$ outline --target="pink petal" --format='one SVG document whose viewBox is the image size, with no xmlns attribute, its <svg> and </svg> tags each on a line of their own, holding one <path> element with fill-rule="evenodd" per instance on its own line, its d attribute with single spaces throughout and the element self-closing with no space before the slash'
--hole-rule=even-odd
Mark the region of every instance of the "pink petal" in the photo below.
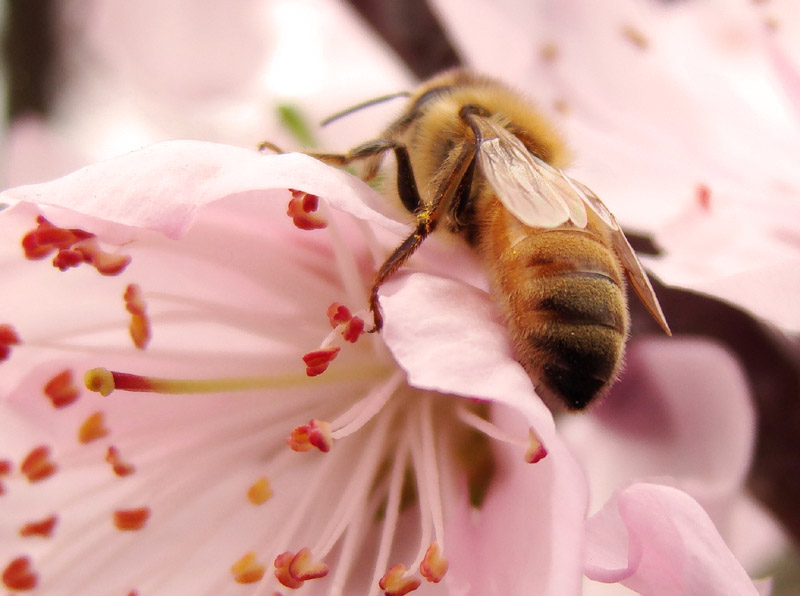
<svg viewBox="0 0 800 596">
<path fill-rule="evenodd" d="M 386 325 L 383 332 L 385 341 L 400 365 L 406 370 L 411 386 L 503 403 L 524 414 L 546 445 L 554 430 L 552 415 L 535 393 L 529 377 L 513 357 L 507 335 L 488 294 L 462 282 L 417 272 L 387 284 L 380 301 L 386 315 Z"/>
<path fill-rule="evenodd" d="M 240 193 L 295 188 L 329 199 L 332 206 L 402 234 L 404 227 L 380 214 L 376 209 L 385 209 L 385 201 L 357 178 L 301 154 L 267 155 L 231 146 L 197 141 L 168 141 L 89 166 L 55 181 L 12 189 L 0 194 L 0 202 L 30 201 L 46 205 L 64 207 L 84 215 L 121 224 L 157 230 L 173 238 L 182 236 L 192 223 L 199 208 L 222 198 Z M 56 223 L 65 226 L 80 223 L 65 216 Z"/>
<path fill-rule="evenodd" d="M 751 461 L 755 435 L 755 416 L 746 379 L 738 363 L 724 348 L 708 340 L 675 337 L 671 338 L 650 338 L 631 342 L 628 348 L 627 363 L 622 377 L 592 417 L 567 419 L 562 429 L 571 445 L 576 449 L 590 476 L 595 502 L 599 504 L 609 498 L 612 492 L 632 478 L 668 478 L 701 502 L 719 523 L 725 523 L 731 498 L 740 492 Z"/>
<path fill-rule="evenodd" d="M 602 510 L 587 521 L 587 540 L 585 556 L 585 573 L 589 578 L 604 582 L 619 582 L 635 591 L 648 596 L 702 595 L 709 596 L 758 595 L 752 581 L 727 547 L 704 510 L 689 496 L 674 488 L 649 484 L 634 484 L 613 497 Z"/>
</svg>

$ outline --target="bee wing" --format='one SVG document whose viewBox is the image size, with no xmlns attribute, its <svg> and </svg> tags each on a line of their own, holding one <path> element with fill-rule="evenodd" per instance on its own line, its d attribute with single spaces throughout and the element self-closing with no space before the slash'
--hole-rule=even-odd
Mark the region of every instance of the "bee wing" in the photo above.
<svg viewBox="0 0 800 596">
<path fill-rule="evenodd" d="M 606 224 L 611 234 L 611 239 L 614 250 L 621 263 L 634 290 L 649 312 L 667 334 L 671 335 L 670 329 L 648 277 L 634 251 L 615 218 L 593 191 L 579 182 L 571 180 L 572 184 L 585 196 L 584 200 L 591 210 L 599 216 Z"/>
<path fill-rule="evenodd" d="M 481 135 L 477 158 L 483 174 L 505 208 L 524 224 L 531 227 L 546 228 L 555 228 L 569 221 L 581 228 L 587 224 L 586 209 L 581 195 L 563 173 L 532 154 L 519 139 L 504 127 L 487 118 L 472 115 L 471 120 L 475 123 Z"/>
</svg>

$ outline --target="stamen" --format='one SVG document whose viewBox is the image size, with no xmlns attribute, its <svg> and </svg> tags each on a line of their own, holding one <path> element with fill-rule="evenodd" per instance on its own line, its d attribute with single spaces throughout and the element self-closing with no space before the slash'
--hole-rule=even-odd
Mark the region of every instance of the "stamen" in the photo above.
<svg viewBox="0 0 800 596">
<path fill-rule="evenodd" d="M 58 470 L 57 465 L 49 459 L 50 455 L 50 448 L 44 444 L 33 449 L 23 460 L 20 466 L 21 471 L 31 483 L 38 482 L 50 477 Z"/>
<path fill-rule="evenodd" d="M 143 507 L 125 510 L 121 509 L 113 511 L 113 522 L 115 527 L 122 531 L 136 531 L 144 528 L 151 514 L 149 507 Z"/>
<path fill-rule="evenodd" d="M 261 505 L 267 502 L 273 496 L 273 492 L 266 477 L 261 477 L 249 488 L 247 493 L 248 499 L 253 505 Z"/>
<path fill-rule="evenodd" d="M 105 460 L 112 466 L 112 470 L 117 476 L 122 477 L 130 475 L 135 472 L 135 467 L 129 463 L 123 462 L 120 456 L 119 451 L 115 446 L 109 446 Z"/>
<path fill-rule="evenodd" d="M 134 392 L 147 392 L 163 394 L 200 394 L 272 389 L 283 388 L 298 385 L 300 377 L 294 374 L 269 376 L 270 377 L 226 377 L 207 379 L 171 379 L 145 376 L 108 370 L 103 368 L 97 368 L 86 371 L 84 379 L 87 389 L 106 396 L 115 390 Z"/>
<path fill-rule="evenodd" d="M 319 196 L 292 189 L 289 190 L 292 196 L 287 208 L 287 215 L 292 218 L 294 225 L 300 229 L 309 231 L 327 227 L 327 221 L 316 212 L 319 205 Z"/>
<path fill-rule="evenodd" d="M 236 582 L 242 584 L 249 584 L 257 582 L 261 580 L 266 570 L 265 566 L 257 562 L 256 555 L 253 551 L 247 553 L 230 568 Z"/>
<path fill-rule="evenodd" d="M 37 228 L 25 234 L 21 243 L 27 259 L 32 260 L 39 260 L 49 255 L 54 251 L 58 251 L 52 262 L 54 266 L 63 271 L 81 264 L 85 262 L 95 267 L 97 271 L 103 275 L 116 275 L 122 272 L 132 260 L 128 255 L 117 255 L 105 252 L 99 246 L 94 234 L 78 229 L 67 229 L 57 227 L 40 215 L 37 219 Z"/>
<path fill-rule="evenodd" d="M 408 593 L 417 589 L 421 584 L 421 580 L 414 576 L 406 576 L 407 571 L 404 565 L 398 564 L 390 568 L 381 578 L 378 583 L 379 587 L 383 590 L 386 596 L 403 596 Z"/>
<path fill-rule="evenodd" d="M 52 515 L 40 521 L 26 523 L 19 531 L 20 536 L 24 537 L 37 536 L 47 538 L 51 537 L 54 531 L 55 526 L 57 522 L 57 515 Z"/>
<path fill-rule="evenodd" d="M 19 345 L 21 341 L 14 327 L 9 324 L 0 324 L 0 362 L 7 360 L 11 354 L 11 345 Z"/>
<path fill-rule="evenodd" d="M 287 443 L 292 450 L 299 452 L 306 452 L 315 447 L 324 453 L 328 453 L 332 447 L 333 441 L 331 434 L 331 426 L 328 422 L 312 419 L 308 425 L 302 425 L 295 428 L 287 439 Z"/>
<path fill-rule="evenodd" d="M 527 463 L 536 463 L 545 457 L 548 452 L 532 429 L 529 429 L 529 445 L 524 458 Z"/>
<path fill-rule="evenodd" d="M 82 424 L 79 429 L 78 436 L 79 443 L 86 444 L 90 442 L 104 437 L 108 435 L 109 431 L 105 424 L 103 412 L 99 411 L 90 415 Z"/>
<path fill-rule="evenodd" d="M 433 583 L 437 583 L 441 581 L 448 570 L 449 564 L 446 558 L 443 557 L 437 543 L 432 543 L 427 550 L 424 558 L 420 566 L 420 573 L 426 580 Z"/>
<path fill-rule="evenodd" d="M 26 556 L 21 556 L 12 560 L 2 573 L 2 580 L 4 585 L 10 590 L 23 591 L 33 590 L 37 585 L 38 581 L 38 575 L 33 571 L 30 558 Z"/>
<path fill-rule="evenodd" d="M 337 302 L 333 302 L 328 308 L 327 313 L 332 328 L 335 328 L 350 321 L 353 317 L 351 311 L 345 306 Z"/>
<path fill-rule="evenodd" d="M 539 461 L 547 455 L 547 450 L 541 443 L 538 437 L 534 432 L 532 428 L 529 431 L 529 435 L 527 443 L 509 435 L 490 422 L 463 408 L 457 408 L 457 415 L 462 421 L 479 431 L 496 440 L 525 449 L 525 453 L 524 458 L 527 463 L 535 463 Z"/>
<path fill-rule="evenodd" d="M 343 338 L 350 343 L 355 343 L 364 332 L 365 324 L 364 320 L 359 317 L 353 317 L 347 324 L 342 332 Z"/>
<path fill-rule="evenodd" d="M 63 408 L 75 402 L 80 395 L 80 391 L 74 380 L 72 370 L 66 369 L 51 378 L 46 384 L 44 388 L 44 393 L 51 401 L 53 406 L 58 409 Z"/>
<path fill-rule="evenodd" d="M 327 564 L 323 562 L 313 561 L 311 551 L 308 547 L 304 547 L 295 554 L 288 567 L 288 571 L 292 577 L 301 582 L 324 577 L 328 574 L 329 568 Z"/>
<path fill-rule="evenodd" d="M 275 569 L 274 573 L 279 582 L 286 587 L 292 589 L 296 589 L 302 586 L 303 582 L 293 577 L 290 572 L 289 568 L 294 557 L 294 553 L 287 551 L 275 557 L 274 564 Z"/>
<path fill-rule="evenodd" d="M 303 356 L 303 360 L 306 365 L 306 374 L 310 377 L 316 376 L 324 372 L 328 367 L 331 361 L 337 356 L 341 349 L 337 346 L 322 348 L 308 353 Z"/>
<path fill-rule="evenodd" d="M 137 284 L 129 284 L 127 287 L 123 297 L 128 311 L 131 315 L 131 320 L 129 326 L 129 332 L 135 346 L 140 350 L 144 350 L 149 342 L 151 337 L 151 330 L 149 318 L 146 312 L 146 306 L 140 286 Z"/>
</svg>

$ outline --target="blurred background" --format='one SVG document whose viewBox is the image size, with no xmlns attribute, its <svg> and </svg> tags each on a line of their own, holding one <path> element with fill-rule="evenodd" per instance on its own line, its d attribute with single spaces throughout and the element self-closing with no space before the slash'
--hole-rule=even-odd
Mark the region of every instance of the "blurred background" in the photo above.
<svg viewBox="0 0 800 596">
<path fill-rule="evenodd" d="M 502 35 L 491 22 L 469 24 L 472 2 L 464 2 L 449 26 L 441 20 L 441 2 L 372 0 L 333 1 L 291 0 L 141 0 L 131 3 L 108 0 L 6 0 L 0 3 L 2 40 L 0 188 L 50 179 L 92 162 L 165 139 L 192 138 L 255 148 L 264 139 L 286 148 L 318 146 L 341 151 L 375 135 L 399 107 L 379 105 L 321 130 L 316 123 L 341 109 L 379 95 L 413 88 L 416 82 L 451 66 L 480 62 L 466 51 L 464 39 L 453 41 L 454 19 L 467 23 L 459 29 L 492 52 L 492 42 Z M 763 572 L 776 575 L 775 595 L 800 594 L 800 568 L 796 545 L 800 544 L 800 350 L 795 326 L 761 316 L 712 295 L 657 283 L 657 291 L 674 332 L 711 337 L 727 346 L 739 359 L 751 385 L 759 418 L 756 453 L 748 487 L 785 531 L 786 544 Z M 664 247 L 639 225 L 631 236 L 637 250 L 657 256 Z M 634 334 L 654 333 L 653 323 L 646 314 L 634 310 Z M 647 46 L 648 38 L 633 26 L 624 33 L 632 46 Z M 703 0 L 640 0 L 642 4 L 703 4 Z M 781 26 L 770 12 L 755 13 L 767 28 Z M 546 108 L 563 117 L 566 104 L 553 100 Z M 516 55 L 499 52 L 491 59 L 515 61 Z M 800 11 L 780 2 L 782 16 Z M 799 311 L 797 295 L 781 297 Z M 543 46 L 542 57 L 557 53 L 557 46 Z M 800 94 L 800 77 L 792 81 L 790 72 L 786 77 Z M 770 2 L 752 0 L 749 5 L 769 8 Z M 798 221 L 788 221 L 786 227 L 796 234 Z M 498 11 L 515 3 L 501 2 Z"/>
</svg>

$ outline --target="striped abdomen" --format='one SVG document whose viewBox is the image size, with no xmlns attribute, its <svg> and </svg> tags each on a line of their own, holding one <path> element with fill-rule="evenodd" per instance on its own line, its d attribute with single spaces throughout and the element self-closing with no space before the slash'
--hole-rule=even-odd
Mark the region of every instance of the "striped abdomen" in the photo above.
<svg viewBox="0 0 800 596">
<path fill-rule="evenodd" d="M 539 394 L 546 399 L 556 398 L 571 409 L 583 409 L 615 380 L 622 358 L 628 330 L 627 306 L 620 265 L 605 243 L 602 230 L 591 223 L 584 229 L 569 227 L 546 230 L 526 228 L 500 206 L 492 210 L 479 239 L 478 248 L 487 263 L 491 276 L 493 295 L 503 313 L 518 359 L 530 375 Z"/>
</svg>

